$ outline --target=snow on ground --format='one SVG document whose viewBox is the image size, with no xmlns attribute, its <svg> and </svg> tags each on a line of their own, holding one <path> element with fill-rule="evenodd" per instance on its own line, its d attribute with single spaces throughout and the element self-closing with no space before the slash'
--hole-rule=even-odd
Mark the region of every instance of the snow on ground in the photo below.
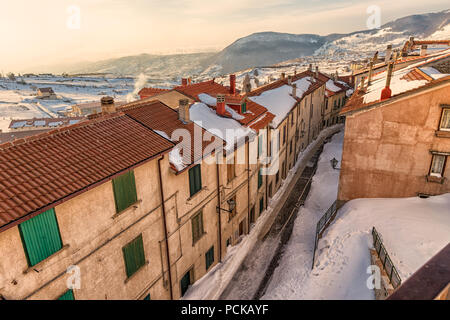
<svg viewBox="0 0 450 320">
<path fill-rule="evenodd" d="M 219 298 L 228 285 L 246 257 L 254 247 L 269 218 L 272 216 L 274 210 L 296 173 L 300 165 L 305 161 L 304 157 L 325 137 L 329 135 L 342 125 L 337 125 L 323 130 L 320 134 L 304 151 L 300 153 L 297 163 L 289 172 L 286 178 L 282 183 L 280 188 L 268 204 L 268 208 L 261 215 L 253 227 L 249 235 L 244 236 L 239 244 L 233 247 L 228 247 L 227 253 L 222 262 L 213 268 L 202 278 L 195 283 L 188 291 L 183 298 L 185 300 L 215 300 Z M 267 258 L 268 252 L 263 252 L 263 254 L 255 259 L 266 260 L 271 260 Z"/>
<path fill-rule="evenodd" d="M 323 237 L 319 242 L 315 268 L 311 271 L 316 223 L 336 199 L 338 185 L 339 171 L 331 169 L 330 158 L 341 159 L 343 133 L 335 136 L 330 144 L 326 145 L 320 159 L 317 173 L 313 180 L 311 191 L 304 208 L 300 209 L 298 217 L 295 222 L 294 231 L 278 267 L 275 271 L 267 290 L 264 299 L 374 299 L 374 292 L 366 287 L 368 276 L 367 269 L 371 264 L 369 250 L 372 246 L 371 230 L 374 225 L 381 235 L 384 243 L 403 281 L 407 278 L 450 242 L 450 194 L 426 199 L 415 198 L 403 199 L 361 199 L 350 201 L 339 211 L 335 221 L 325 232 Z"/>
<path fill-rule="evenodd" d="M 72 105 L 87 102 L 98 102 L 102 96 L 107 95 L 111 96 L 118 100 L 125 100 L 128 93 L 132 92 L 134 88 L 134 78 L 106 78 L 101 76 L 77 77 L 66 78 L 61 76 L 51 75 L 39 75 L 41 76 L 17 77 L 15 81 L 0 77 L 0 130 L 8 131 L 9 122 L 13 119 L 23 119 L 57 117 L 64 116 L 65 113 Z M 53 100 L 36 99 L 36 89 L 44 87 L 51 87 L 57 95 L 57 99 Z"/>
</svg>

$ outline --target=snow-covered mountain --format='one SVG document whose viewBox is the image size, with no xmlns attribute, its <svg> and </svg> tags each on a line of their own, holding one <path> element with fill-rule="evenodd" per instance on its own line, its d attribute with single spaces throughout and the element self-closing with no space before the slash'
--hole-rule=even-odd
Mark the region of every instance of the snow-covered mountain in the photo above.
<svg viewBox="0 0 450 320">
<path fill-rule="evenodd" d="M 154 80 L 160 79 L 173 80 L 183 76 L 202 77 L 214 77 L 250 68 L 273 65 L 288 60 L 310 56 L 322 57 L 329 56 L 357 55 L 385 50 L 386 42 L 395 46 L 401 46 L 411 35 L 417 38 L 450 39 L 450 9 L 440 12 L 407 16 L 387 23 L 378 29 L 360 31 L 347 34 L 332 34 L 325 36 L 310 34 L 293 34 L 270 32 L 256 33 L 240 39 L 236 41 L 218 53 L 205 53 L 166 55 L 150 55 L 146 54 L 107 60 L 66 69 L 62 71 L 72 73 L 110 73 L 118 75 L 136 75 L 144 73 Z"/>
<path fill-rule="evenodd" d="M 446 10 L 441 12 L 407 16 L 385 24 L 378 29 L 356 32 L 336 38 L 334 41 L 329 41 L 316 51 L 314 55 L 330 55 L 338 53 L 359 53 L 381 51 L 385 50 L 387 43 L 398 47 L 402 46 L 409 37 L 413 36 L 417 39 L 450 39 L 450 11 Z"/>
</svg>

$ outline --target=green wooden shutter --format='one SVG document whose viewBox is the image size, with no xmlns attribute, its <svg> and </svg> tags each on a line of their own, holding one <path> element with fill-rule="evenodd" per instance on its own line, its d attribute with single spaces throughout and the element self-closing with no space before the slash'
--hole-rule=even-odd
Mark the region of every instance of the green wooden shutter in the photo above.
<svg viewBox="0 0 450 320">
<path fill-rule="evenodd" d="M 33 266 L 44 260 L 63 248 L 58 225 L 54 209 L 51 209 L 31 219 L 26 221 L 19 225 L 19 228 L 21 235 L 29 266 Z"/>
<path fill-rule="evenodd" d="M 193 168 L 189 170 L 189 175 L 190 195 L 192 196 L 194 195 L 202 189 L 201 172 L 201 167 L 202 166 L 198 165 Z"/>
<path fill-rule="evenodd" d="M 126 269 L 127 276 L 130 277 L 138 271 L 141 267 L 145 265 L 145 254 L 143 244 L 143 239 L 141 235 L 123 248 L 123 252 Z"/>
<path fill-rule="evenodd" d="M 67 292 L 57 299 L 63 301 L 65 300 L 68 301 L 70 300 L 71 301 L 75 300 L 73 293 L 73 290 L 68 290 Z"/>
<path fill-rule="evenodd" d="M 263 181 L 262 170 L 261 168 L 258 173 L 258 189 L 261 188 L 262 184 L 263 186 Z"/>
<path fill-rule="evenodd" d="M 117 213 L 121 212 L 128 208 L 137 202 L 137 196 L 135 178 L 133 170 L 126 173 L 114 179 L 113 180 L 113 184 L 116 207 Z"/>
<path fill-rule="evenodd" d="M 207 270 L 211 267 L 214 262 L 214 245 L 206 254 L 205 256 L 206 260 L 206 270 Z"/>
<path fill-rule="evenodd" d="M 263 138 L 264 138 L 262 134 L 260 137 L 259 135 L 258 148 L 258 157 L 259 159 L 262 155 L 263 151 Z"/>
</svg>

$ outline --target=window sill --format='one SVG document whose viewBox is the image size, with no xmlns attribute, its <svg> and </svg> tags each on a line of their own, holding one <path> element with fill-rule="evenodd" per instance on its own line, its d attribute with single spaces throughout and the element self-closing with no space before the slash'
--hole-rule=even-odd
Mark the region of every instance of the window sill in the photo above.
<svg viewBox="0 0 450 320">
<path fill-rule="evenodd" d="M 445 177 L 437 177 L 428 175 L 426 178 L 428 183 L 429 182 L 443 184 L 445 180 Z"/>
<path fill-rule="evenodd" d="M 138 201 L 134 203 L 124 210 L 115 214 L 112 218 L 113 219 L 115 219 L 128 212 L 132 210 L 134 211 L 134 210 L 138 209 L 139 204 L 143 203 L 142 202 L 142 200 L 138 200 Z"/>
<path fill-rule="evenodd" d="M 141 273 L 145 267 L 149 265 L 149 261 L 146 261 L 144 265 L 139 268 L 136 272 L 124 281 L 124 284 L 126 284 L 136 277 L 139 273 Z"/>
<path fill-rule="evenodd" d="M 23 274 L 27 274 L 34 271 L 38 273 L 44 269 L 49 262 L 49 260 L 54 258 L 62 254 L 67 251 L 70 246 L 67 244 L 68 245 L 64 245 L 61 249 L 45 259 L 37 264 L 31 267 L 28 267 L 25 271 L 24 269 Z"/>
<path fill-rule="evenodd" d="M 435 133 L 436 137 L 445 138 L 450 138 L 450 131 L 437 130 Z"/>
<path fill-rule="evenodd" d="M 198 195 L 202 193 L 202 191 L 207 190 L 207 187 L 204 187 L 201 189 L 193 195 L 188 198 L 187 201 L 190 201 L 197 197 Z"/>
</svg>

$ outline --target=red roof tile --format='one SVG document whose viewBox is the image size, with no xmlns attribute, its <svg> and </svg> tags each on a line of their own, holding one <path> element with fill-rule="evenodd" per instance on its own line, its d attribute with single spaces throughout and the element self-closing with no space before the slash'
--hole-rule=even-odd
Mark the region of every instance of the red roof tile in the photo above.
<svg viewBox="0 0 450 320">
<path fill-rule="evenodd" d="M 151 88 L 143 88 L 138 93 L 141 98 L 142 99 L 143 99 L 155 96 L 161 93 L 170 91 L 169 89 Z"/>
<path fill-rule="evenodd" d="M 198 94 L 205 93 L 211 95 L 224 94 L 226 95 L 231 93 L 229 87 L 224 86 L 213 81 L 215 80 L 205 81 L 206 82 L 194 83 L 189 85 L 183 86 L 178 86 L 173 89 L 188 96 L 192 98 L 197 101 L 199 101 Z"/>
<path fill-rule="evenodd" d="M 203 154 L 207 146 L 218 143 L 221 148 L 225 142 L 216 136 L 210 141 L 202 141 L 206 131 L 192 122 L 184 123 L 179 119 L 178 112 L 174 110 L 160 101 L 153 101 L 149 102 L 145 101 L 139 101 L 122 107 L 121 111 L 142 124 L 154 130 L 163 132 L 170 138 L 176 129 L 185 129 L 191 134 L 191 160 L 183 158 L 188 163 L 184 163 L 188 166 L 179 172 L 181 172 L 185 170 L 208 154 Z M 196 130 L 202 133 L 202 135 L 195 134 Z M 196 145 L 201 146 L 201 148 L 195 148 Z"/>
<path fill-rule="evenodd" d="M 172 149 L 173 144 L 146 127 L 125 115 L 117 114 L 55 130 L 42 134 L 0 145 L 0 219 L 0 230 L 4 230 L 24 221 L 74 196 L 110 179 L 116 175 Z"/>
</svg>

